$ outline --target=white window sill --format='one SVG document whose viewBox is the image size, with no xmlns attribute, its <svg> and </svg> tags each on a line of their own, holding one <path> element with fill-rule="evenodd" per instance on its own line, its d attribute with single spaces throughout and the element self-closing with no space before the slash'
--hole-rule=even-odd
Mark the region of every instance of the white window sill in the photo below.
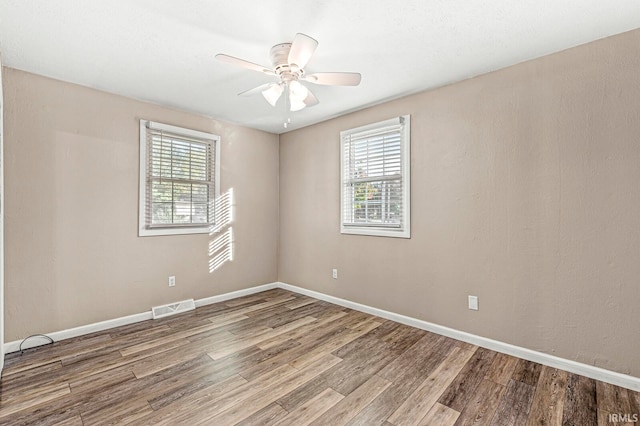
<svg viewBox="0 0 640 426">
<path fill-rule="evenodd" d="M 138 236 L 142 237 L 147 236 L 179 235 L 196 234 L 207 234 L 211 232 L 213 225 L 207 225 L 203 227 L 168 228 L 159 228 L 149 229 L 143 228 L 139 229 Z"/>
<path fill-rule="evenodd" d="M 410 230 L 408 229 L 401 230 L 395 229 L 382 228 L 368 227 L 341 227 L 341 234 L 350 234 L 354 235 L 375 236 L 387 237 L 404 238 L 410 238 Z"/>
</svg>

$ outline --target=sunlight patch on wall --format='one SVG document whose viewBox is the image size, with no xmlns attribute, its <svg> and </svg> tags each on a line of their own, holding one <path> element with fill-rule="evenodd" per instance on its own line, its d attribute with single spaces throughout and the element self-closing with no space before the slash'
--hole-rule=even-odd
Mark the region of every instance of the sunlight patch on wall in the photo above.
<svg viewBox="0 0 640 426">
<path fill-rule="evenodd" d="M 216 199 L 213 211 L 214 218 L 213 222 L 214 224 L 210 229 L 209 235 L 215 237 L 210 240 L 208 245 L 209 267 L 209 272 L 211 273 L 218 269 L 228 261 L 233 261 L 234 240 L 233 228 L 230 223 L 233 223 L 235 202 L 232 187 L 229 190 Z"/>
<path fill-rule="evenodd" d="M 228 191 L 218 197 L 214 202 L 214 208 L 209 210 L 213 213 L 213 218 L 210 218 L 210 222 L 215 223 L 210 229 L 210 236 L 221 231 L 233 222 L 233 210 L 235 206 L 234 194 L 233 193 L 233 188 L 230 188 Z"/>
<path fill-rule="evenodd" d="M 209 271 L 213 272 L 219 268 L 225 263 L 233 260 L 233 228 L 229 227 L 225 232 L 209 243 Z"/>
</svg>

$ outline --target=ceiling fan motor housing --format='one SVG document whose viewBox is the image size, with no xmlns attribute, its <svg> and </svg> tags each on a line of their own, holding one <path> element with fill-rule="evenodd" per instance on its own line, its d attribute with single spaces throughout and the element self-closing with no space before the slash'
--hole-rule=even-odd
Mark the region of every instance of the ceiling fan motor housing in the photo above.
<svg viewBox="0 0 640 426">
<path fill-rule="evenodd" d="M 300 68 L 295 64 L 289 64 L 289 54 L 292 43 L 281 43 L 272 47 L 270 53 L 270 58 L 274 68 L 274 72 L 280 77 L 283 82 L 296 81 L 304 75 L 304 70 Z"/>
</svg>

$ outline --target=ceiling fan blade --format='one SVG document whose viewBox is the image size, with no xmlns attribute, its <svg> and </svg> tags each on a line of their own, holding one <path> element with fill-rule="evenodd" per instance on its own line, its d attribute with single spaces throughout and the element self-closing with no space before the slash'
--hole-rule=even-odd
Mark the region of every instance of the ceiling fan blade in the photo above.
<svg viewBox="0 0 640 426">
<path fill-rule="evenodd" d="M 289 53 L 288 60 L 289 64 L 295 64 L 300 68 L 304 68 L 307 64 L 318 46 L 318 42 L 314 39 L 302 33 L 298 33 L 294 38 Z"/>
<path fill-rule="evenodd" d="M 223 62 L 238 66 L 260 72 L 271 75 L 275 74 L 272 70 L 260 65 L 231 56 L 224 54 L 216 54 L 215 58 Z"/>
<path fill-rule="evenodd" d="M 250 96 L 258 94 L 268 89 L 273 85 L 278 83 L 267 83 L 256 87 L 242 92 L 237 95 L 239 96 Z"/>
<path fill-rule="evenodd" d="M 268 103 L 274 107 L 276 106 L 277 102 L 281 96 L 283 92 L 283 84 L 279 83 L 272 83 L 267 89 L 262 91 L 263 96 Z"/>
<path fill-rule="evenodd" d="M 304 80 L 315 84 L 324 85 L 353 86 L 359 85 L 361 81 L 361 73 L 333 72 L 327 72 L 325 73 L 317 73 L 305 76 Z"/>
<path fill-rule="evenodd" d="M 304 103 L 306 106 L 307 107 L 311 107 L 316 105 L 320 102 L 318 100 L 313 93 L 309 90 L 308 93 L 307 97 L 305 98 Z"/>
</svg>

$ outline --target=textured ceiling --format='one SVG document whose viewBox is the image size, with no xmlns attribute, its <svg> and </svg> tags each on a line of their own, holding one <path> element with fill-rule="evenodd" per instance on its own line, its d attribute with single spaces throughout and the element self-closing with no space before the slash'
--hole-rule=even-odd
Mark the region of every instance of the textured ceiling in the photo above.
<svg viewBox="0 0 640 426">
<path fill-rule="evenodd" d="M 286 112 L 283 106 L 273 108 L 260 96 L 238 98 L 237 94 L 274 78 L 214 60 L 215 53 L 225 53 L 268 66 L 270 46 L 291 40 L 298 31 L 319 40 L 319 47 L 307 67 L 307 72 L 336 71 L 355 71 L 363 74 L 362 83 L 357 87 L 310 86 L 320 101 L 319 105 L 292 114 L 291 130 L 398 97 L 443 85 L 608 36 L 640 27 L 640 0 L 520 0 L 455 1 L 447 0 L 406 0 L 401 2 L 377 0 L 254 1 L 160 0 L 37 0 L 0 0 L 0 46 L 4 65 L 126 96 L 175 107 L 275 133 L 282 133 Z"/>
</svg>

